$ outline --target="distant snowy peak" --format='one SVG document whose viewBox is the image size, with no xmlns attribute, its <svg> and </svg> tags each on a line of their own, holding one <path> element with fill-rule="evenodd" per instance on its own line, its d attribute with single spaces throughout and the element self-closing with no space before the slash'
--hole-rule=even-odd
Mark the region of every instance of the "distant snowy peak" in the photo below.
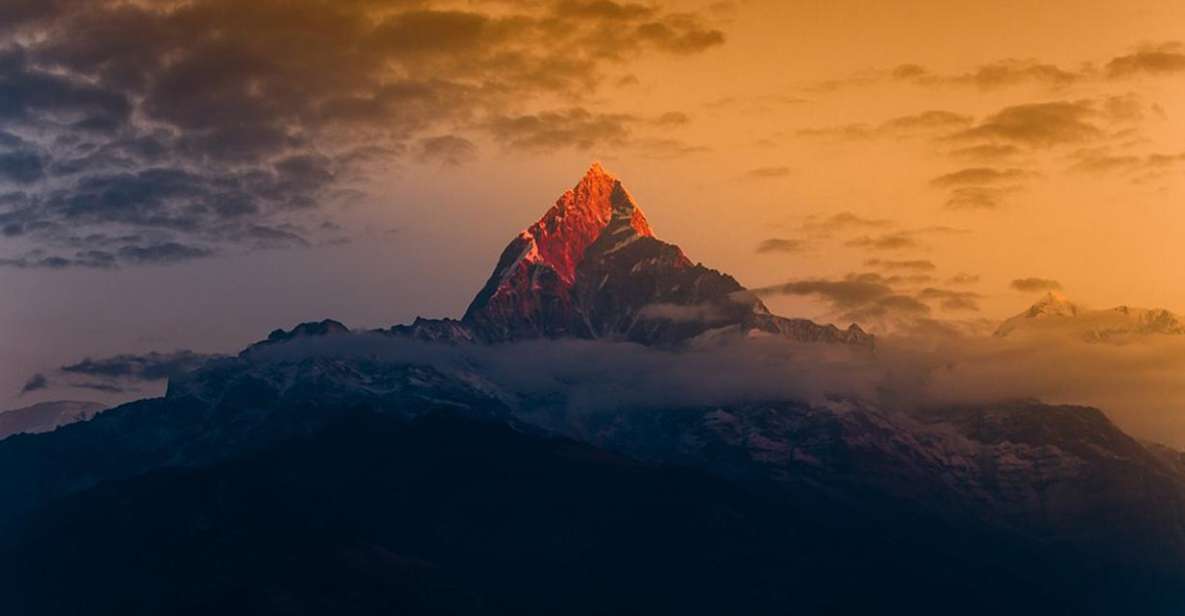
<svg viewBox="0 0 1185 616">
<path fill-rule="evenodd" d="M 1077 316 L 1080 311 L 1078 306 L 1070 301 L 1064 294 L 1056 291 L 1049 291 L 1041 300 L 1037 302 L 1026 311 L 1025 318 L 1066 317 Z"/>
<path fill-rule="evenodd" d="M 1185 335 L 1185 319 L 1167 310 L 1139 308 L 1123 306 L 1102 310 L 1090 310 L 1073 303 L 1060 293 L 1051 292 L 1025 311 L 1003 322 L 994 334 L 999 337 L 1032 334 L 1059 335 L 1074 337 L 1090 342 L 1118 342 L 1136 336 L 1163 335 Z"/>
</svg>

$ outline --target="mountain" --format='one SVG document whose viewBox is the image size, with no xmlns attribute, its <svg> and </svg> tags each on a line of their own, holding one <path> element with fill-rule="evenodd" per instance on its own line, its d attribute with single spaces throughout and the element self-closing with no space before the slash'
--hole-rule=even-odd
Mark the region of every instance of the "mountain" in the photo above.
<svg viewBox="0 0 1185 616">
<path fill-rule="evenodd" d="M 1051 335 L 1077 338 L 1089 342 L 1121 342 L 1139 337 L 1160 335 L 1171 336 L 1185 335 L 1185 318 L 1163 309 L 1152 309 L 1121 306 L 1104 310 L 1090 310 L 1077 305 L 1058 292 L 1050 292 L 1026 311 L 1003 322 L 994 333 L 999 337 L 1030 335 Z"/>
<path fill-rule="evenodd" d="M 380 415 L 350 415 L 308 435 L 201 468 L 163 470 L 93 488 L 58 501 L 0 547 L 0 585 L 6 612 L 26 616 L 50 614 L 602 614 L 628 612 L 650 614 L 840 614 L 882 612 L 887 604 L 918 614 L 946 614 L 956 604 L 961 614 L 999 614 L 1024 604 L 1026 611 L 1100 613 L 1117 605 L 1073 592 L 1065 581 L 1084 571 L 1073 559 L 1057 557 L 1058 576 L 1005 536 L 967 534 L 930 523 L 884 525 L 842 505 L 811 499 L 773 499 L 696 470 L 645 464 L 566 439 L 526 434 L 498 424 L 434 414 L 408 422 Z"/>
<path fill-rule="evenodd" d="M 80 421 L 86 421 L 107 407 L 104 405 L 92 402 L 64 401 L 52 401 L 37 404 L 27 407 L 0 412 L 0 439 L 16 434 L 49 432 L 61 426 Z"/>
<path fill-rule="evenodd" d="M 879 354 L 868 334 L 775 316 L 731 277 L 692 263 L 679 248 L 656 239 L 645 217 L 620 183 L 596 166 L 542 218 L 514 240 L 462 319 L 424 319 L 382 330 L 355 331 L 332 319 L 302 324 L 170 379 L 165 397 L 134 402 L 46 434 L 17 434 L 0 443 L 0 604 L 28 614 L 138 613 L 723 613 L 979 612 L 1180 614 L 1185 607 L 1185 466 L 1179 453 L 1141 443 L 1124 434 L 1099 410 L 1029 400 L 931 407 L 818 381 L 863 379 L 860 367 Z M 1030 322 L 1074 321 L 1085 311 L 1054 296 L 1031 311 Z M 62 578 L 78 581 L 70 594 L 55 591 Z M 803 380 L 817 396 L 785 385 Z"/>
<path fill-rule="evenodd" d="M 650 345 L 678 345 L 710 332 L 730 332 L 740 334 L 772 334 L 806 342 L 835 342 L 871 346 L 874 339 L 853 324 L 847 330 L 772 315 L 762 302 L 730 276 L 691 261 L 679 247 L 657 239 L 640 207 L 619 180 L 595 163 L 576 186 L 563 194 L 542 218 L 515 237 L 503 252 L 490 277 L 469 306 L 460 322 L 478 339 L 491 343 L 534 338 L 620 339 Z"/>
</svg>

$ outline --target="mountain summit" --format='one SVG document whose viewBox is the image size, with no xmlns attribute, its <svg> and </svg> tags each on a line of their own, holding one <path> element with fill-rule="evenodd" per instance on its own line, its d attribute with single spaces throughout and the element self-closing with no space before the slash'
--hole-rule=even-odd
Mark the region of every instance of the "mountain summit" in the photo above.
<svg viewBox="0 0 1185 616">
<path fill-rule="evenodd" d="M 490 278 L 472 302 L 461 321 L 478 339 L 492 342 L 541 337 L 563 337 L 624 339 L 645 344 L 678 344 L 709 332 L 760 333 L 776 334 L 801 341 L 824 341 L 871 345 L 872 338 L 854 325 L 847 330 L 772 315 L 760 300 L 730 276 L 691 261 L 678 246 L 657 239 L 640 207 L 621 183 L 598 163 L 571 189 L 565 192 L 542 218 L 516 236 L 504 250 Z"/>
<path fill-rule="evenodd" d="M 1185 335 L 1185 319 L 1165 309 L 1152 309 L 1123 306 L 1102 310 L 1091 310 L 1074 303 L 1061 293 L 1051 291 L 1025 311 L 1003 322 L 995 332 L 998 337 L 1034 334 L 1065 336 L 1076 338 L 1089 342 L 1120 342 L 1135 337 L 1154 335 Z"/>
</svg>

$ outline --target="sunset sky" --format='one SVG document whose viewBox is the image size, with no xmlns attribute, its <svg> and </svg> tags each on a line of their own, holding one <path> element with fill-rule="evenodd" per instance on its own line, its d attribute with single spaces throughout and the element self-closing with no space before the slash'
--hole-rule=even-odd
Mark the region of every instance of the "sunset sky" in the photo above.
<svg viewBox="0 0 1185 616">
<path fill-rule="evenodd" d="M 0 4 L 0 391 L 7 408 L 46 399 L 122 400 L 158 393 L 163 379 L 103 389 L 107 374 L 79 362 L 154 352 L 226 353 L 297 322 L 333 317 L 353 327 L 384 327 L 420 316 L 459 316 L 489 274 L 502 248 L 599 160 L 628 186 L 659 237 L 751 288 L 776 288 L 765 299 L 776 312 L 886 332 L 923 318 L 988 331 L 1056 286 L 1083 305 L 1160 307 L 1185 313 L 1185 43 L 1185 5 L 1178 1 L 938 2 L 774 1 L 621 3 L 607 1 L 225 0 L 159 1 L 17 0 Z M 891 287 L 893 302 L 853 300 L 842 283 L 863 282 Z"/>
</svg>

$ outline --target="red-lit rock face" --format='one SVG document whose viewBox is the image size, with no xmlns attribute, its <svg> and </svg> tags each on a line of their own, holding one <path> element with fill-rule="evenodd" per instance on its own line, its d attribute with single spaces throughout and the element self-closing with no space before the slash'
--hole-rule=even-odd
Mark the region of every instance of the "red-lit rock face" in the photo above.
<svg viewBox="0 0 1185 616">
<path fill-rule="evenodd" d="M 636 205 L 617 179 L 611 176 L 598 164 L 594 164 L 578 184 L 559 198 L 554 206 L 537 222 L 524 232 L 535 242 L 536 254 L 529 256 L 535 262 L 546 264 L 556 271 L 562 281 L 569 286 L 574 282 L 576 270 L 587 249 L 600 235 L 614 218 L 629 217 L 632 229 L 640 236 L 654 237 L 642 210 Z"/>
<path fill-rule="evenodd" d="M 519 234 L 503 252 L 490 278 L 461 319 L 477 340 L 492 342 L 541 337 L 565 337 L 623 339 L 646 344 L 678 344 L 712 330 L 726 330 L 744 334 L 764 332 L 804 341 L 872 342 L 860 329 L 841 331 L 833 327 L 773 316 L 759 300 L 730 276 L 691 262 L 679 247 L 656 239 L 642 212 L 619 181 L 595 164 L 574 188 L 566 192 L 540 220 Z"/>
<path fill-rule="evenodd" d="M 571 294 L 579 268 L 589 248 L 613 226 L 615 240 L 632 241 L 643 237 L 652 238 L 653 234 L 643 213 L 617 179 L 608 174 L 599 164 L 594 164 L 576 186 L 563 194 L 541 219 L 518 235 L 505 250 L 490 279 L 471 305 L 463 320 L 483 333 L 484 337 L 496 340 L 533 336 L 587 335 L 580 326 L 580 316 Z"/>
</svg>

